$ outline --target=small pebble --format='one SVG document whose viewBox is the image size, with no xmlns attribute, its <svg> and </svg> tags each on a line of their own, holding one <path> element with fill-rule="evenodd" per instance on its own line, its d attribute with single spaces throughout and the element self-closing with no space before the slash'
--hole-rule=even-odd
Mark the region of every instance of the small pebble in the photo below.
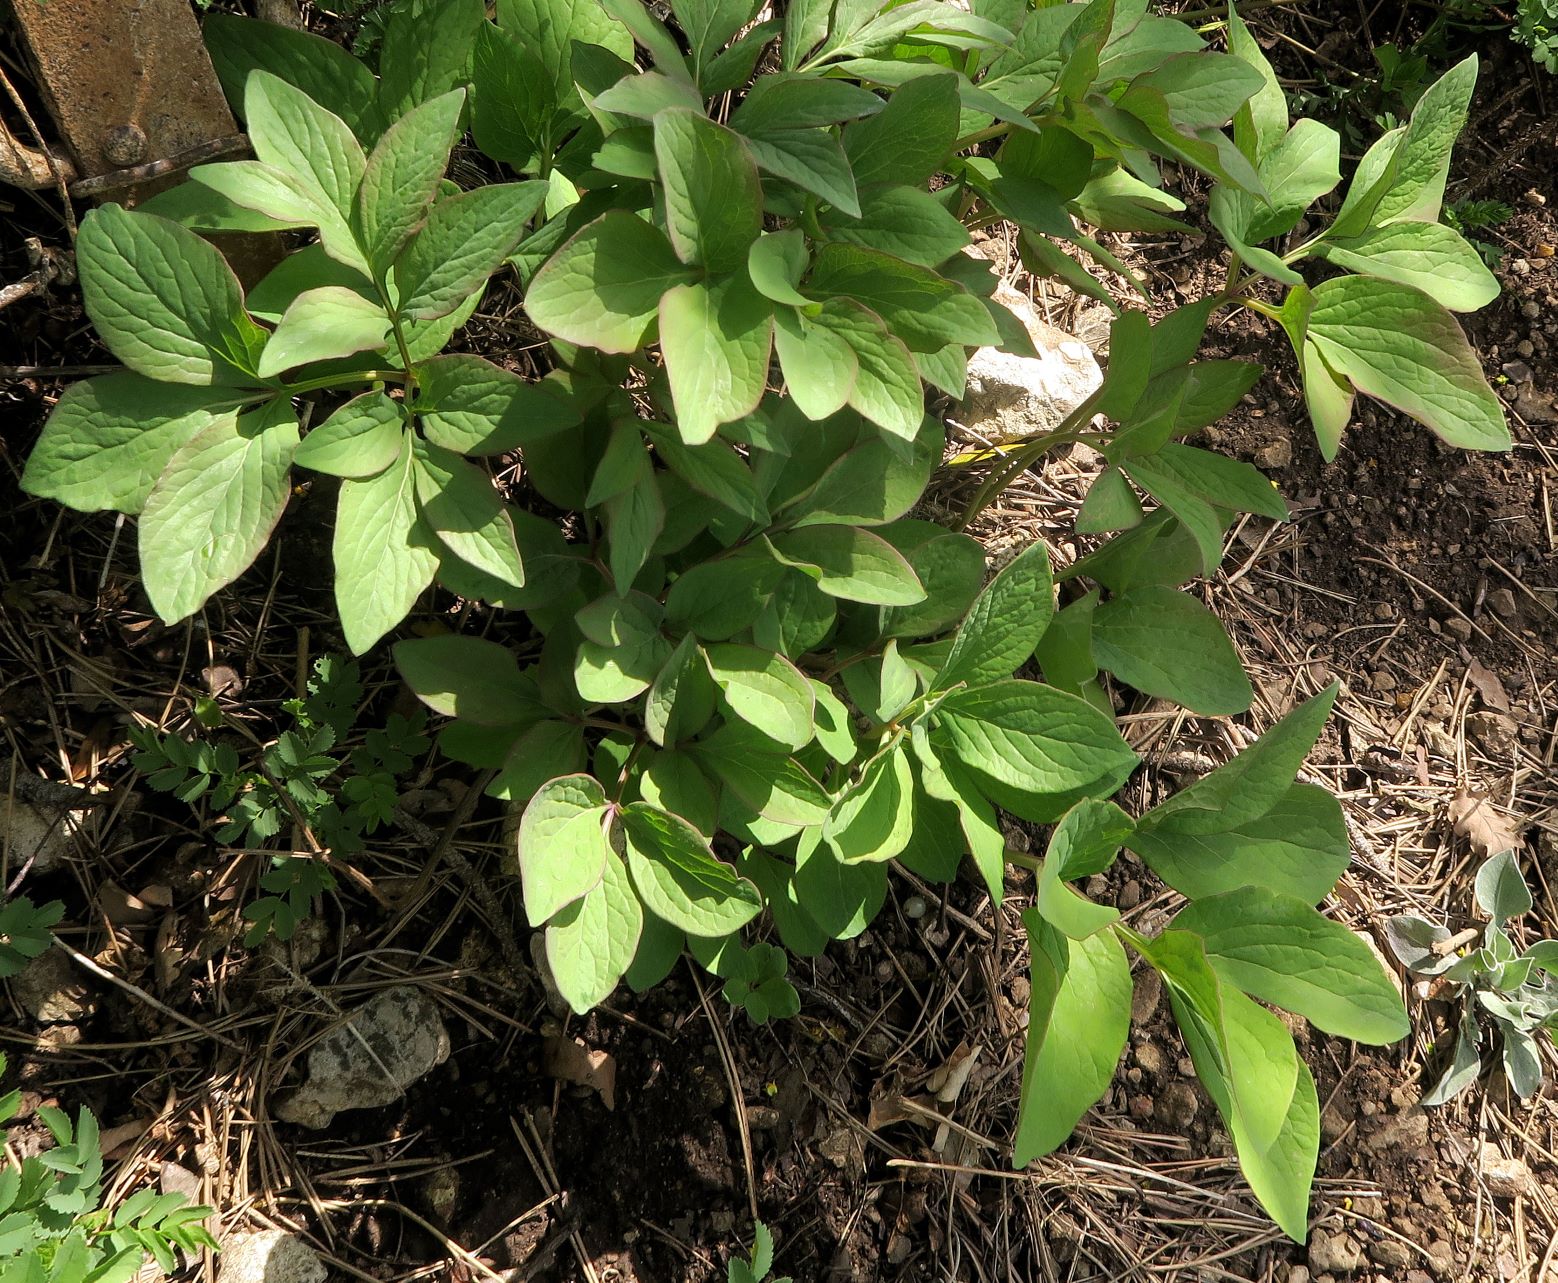
<svg viewBox="0 0 1558 1283">
<path fill-rule="evenodd" d="M 927 902 L 922 896 L 913 895 L 905 903 L 904 908 L 905 916 L 911 920 L 918 920 L 923 918 L 927 911 Z"/>
</svg>

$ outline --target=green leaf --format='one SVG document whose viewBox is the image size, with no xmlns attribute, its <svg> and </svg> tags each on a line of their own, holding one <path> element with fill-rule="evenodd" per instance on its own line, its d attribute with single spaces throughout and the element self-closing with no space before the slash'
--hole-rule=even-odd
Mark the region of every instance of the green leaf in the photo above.
<svg viewBox="0 0 1558 1283">
<path fill-rule="evenodd" d="M 879 113 L 886 104 L 882 98 L 863 87 L 842 79 L 776 73 L 759 76 L 730 118 L 730 126 L 739 132 L 762 136 L 770 132 L 823 127 Z"/>
<path fill-rule="evenodd" d="M 645 727 L 654 743 L 669 745 L 700 731 L 714 711 L 714 687 L 705 661 L 692 635 L 685 636 L 663 665 L 650 686 L 644 714 Z"/>
<path fill-rule="evenodd" d="M 901 739 L 894 746 L 882 752 L 865 765 L 858 780 L 843 788 L 821 829 L 824 839 L 841 863 L 848 864 L 860 862 L 883 862 L 894 858 L 905 849 L 913 833 L 913 781 L 907 753 Z"/>
<path fill-rule="evenodd" d="M 575 615 L 575 620 L 586 639 L 575 654 L 574 679 L 580 697 L 586 704 L 615 704 L 632 700 L 651 686 L 671 655 L 671 644 L 659 633 L 660 604 L 637 593 L 619 598 L 611 594 L 590 604 Z"/>
<path fill-rule="evenodd" d="M 1520 871 L 1517 853 L 1511 849 L 1493 854 L 1479 869 L 1475 881 L 1475 896 L 1479 909 L 1496 923 L 1503 923 L 1522 916 L 1531 911 L 1533 903 L 1532 897 Z"/>
<path fill-rule="evenodd" d="M 1006 841 L 994 809 L 985 795 L 985 785 L 961 764 L 942 755 L 932 746 L 924 720 L 918 720 L 911 728 L 911 738 L 925 794 L 954 808 L 966 851 L 971 855 L 997 906 L 1003 901 Z"/>
<path fill-rule="evenodd" d="M 1241 1167 L 1255 1194 L 1284 1231 L 1300 1242 L 1306 1233 L 1308 1197 L 1318 1153 L 1319 1111 L 1312 1080 L 1281 1020 L 1217 977 L 1198 937 L 1183 931 L 1171 930 L 1137 945 L 1164 979 L 1171 1003 L 1201 1081 L 1231 1130 Z"/>
<path fill-rule="evenodd" d="M 347 122 L 314 101 L 307 94 L 267 71 L 257 69 L 249 78 L 244 97 L 249 137 L 258 161 L 299 178 L 315 192 L 320 200 L 345 217 L 350 213 L 366 164 L 365 154 Z"/>
<path fill-rule="evenodd" d="M 705 652 L 710 675 L 732 714 L 781 745 L 797 750 L 811 741 L 814 731 L 813 717 L 814 695 L 806 678 L 792 663 L 778 655 L 752 646 L 718 643 L 709 645 Z"/>
<path fill-rule="evenodd" d="M 611 851 L 606 827 L 610 813 L 602 786 L 589 775 L 568 775 L 548 780 L 525 807 L 517 834 L 518 862 L 527 921 L 533 926 L 542 925 L 600 885 Z"/>
<path fill-rule="evenodd" d="M 664 922 L 650 912 L 643 915 L 642 931 L 633 961 L 623 977 L 635 993 L 644 993 L 667 978 L 682 955 L 686 942 L 686 933 Z"/>
<path fill-rule="evenodd" d="M 214 592 L 234 580 L 251 565 L 278 522 L 288 497 L 290 465 L 299 440 L 297 419 L 287 398 L 277 398 L 261 409 L 210 425 L 177 449 L 149 494 L 138 528 L 143 581 L 152 606 L 166 623 L 174 623 L 197 611 Z"/>
<path fill-rule="evenodd" d="M 191 179 L 208 188 L 228 202 L 258 212 L 289 227 L 313 226 L 319 230 L 321 247 L 332 259 L 364 277 L 371 273 L 350 221 L 303 176 L 256 161 L 238 161 L 193 167 L 190 171 Z"/>
<path fill-rule="evenodd" d="M 762 194 L 756 166 L 740 136 L 695 110 L 674 107 L 655 114 L 653 122 L 655 151 L 665 202 L 667 234 L 682 261 L 720 273 L 740 270 L 762 226 Z"/>
<path fill-rule="evenodd" d="M 435 543 L 417 513 L 411 448 L 403 448 L 399 460 L 370 480 L 343 480 L 338 501 L 333 547 L 336 604 L 345 637 L 353 653 L 362 654 L 407 615 L 424 589 L 431 583 L 439 565 Z"/>
<path fill-rule="evenodd" d="M 634 51 L 631 33 L 596 0 L 498 0 L 499 26 L 521 46 L 533 52 L 551 78 L 555 99 L 566 106 L 580 104 L 572 66 L 574 44 L 601 46 L 625 61 L 631 61 Z"/>
<path fill-rule="evenodd" d="M 808 834 L 800 841 L 793 883 L 796 898 L 804 911 L 829 938 L 844 940 L 858 936 L 874 919 L 885 901 L 888 877 L 886 864 L 873 862 L 841 863 L 817 834 Z"/>
<path fill-rule="evenodd" d="M 377 102 L 385 119 L 393 122 L 424 102 L 465 84 L 469 77 L 473 49 L 478 27 L 484 24 L 486 7 L 483 0 L 415 0 L 391 8 L 379 56 Z"/>
<path fill-rule="evenodd" d="M 820 825 L 830 810 L 832 800 L 817 780 L 759 729 L 739 724 L 726 724 L 713 734 L 691 746 L 690 750 L 701 766 L 724 783 L 730 793 L 766 819 L 789 825 Z"/>
<path fill-rule="evenodd" d="M 854 353 L 857 365 L 854 381 L 849 387 L 847 403 L 888 433 L 904 440 L 913 440 L 918 435 L 924 415 L 924 395 L 916 365 L 907 347 L 874 312 L 850 298 L 833 298 L 811 319 L 813 324 L 842 338 Z"/>
<path fill-rule="evenodd" d="M 501 455 L 551 436 L 578 423 L 577 411 L 547 391 L 547 382 L 532 383 L 475 355 L 453 354 L 432 358 L 418 366 L 418 384 L 413 408 L 429 442 L 464 455 Z"/>
<path fill-rule="evenodd" d="M 776 129 L 759 134 L 748 131 L 746 135 L 748 148 L 759 168 L 816 196 L 848 215 L 857 216 L 861 212 L 854 178 L 842 145 L 830 131 L 823 129 Z"/>
<path fill-rule="evenodd" d="M 1473 53 L 1447 71 L 1421 95 L 1392 157 L 1389 184 L 1382 193 L 1371 217 L 1372 227 L 1398 221 L 1438 222 L 1455 140 L 1464 127 L 1478 72 L 1478 57 Z"/>
<path fill-rule="evenodd" d="M 931 523 L 897 522 L 881 531 L 904 555 L 926 591 L 926 600 L 914 605 L 893 608 L 882 618 L 882 636 L 913 638 L 938 635 L 962 621 L 984 587 L 985 550 L 975 538 Z"/>
<path fill-rule="evenodd" d="M 1232 643 L 1218 618 L 1198 601 L 1184 593 L 1165 587 L 1136 588 L 1098 606 L 1094 614 L 1093 647 L 1098 664 L 1143 693 L 1171 700 L 1203 716 L 1230 716 L 1247 710 L 1254 695 Z"/>
<path fill-rule="evenodd" d="M 940 458 L 945 431 L 934 417 L 924 416 L 909 459 L 902 458 L 901 449 L 872 432 L 832 462 L 796 506 L 802 510 L 794 525 L 833 524 L 879 526 L 896 520 L 915 506 Z"/>
<path fill-rule="evenodd" d="M 1267 87 L 1261 71 L 1240 58 L 1203 51 L 1173 54 L 1153 70 L 1135 77 L 1127 91 L 1127 96 L 1149 89 L 1162 93 L 1169 116 L 1178 127 L 1192 131 L 1219 127 L 1229 122 L 1243 104 Z"/>
<path fill-rule="evenodd" d="M 697 445 L 710 440 L 720 425 L 745 416 L 755 410 L 765 391 L 773 336 L 772 306 L 741 276 L 731 276 L 713 283 L 694 283 L 672 286 L 659 300 L 659 333 L 676 413 L 676 426 L 684 442 Z"/>
<path fill-rule="evenodd" d="M 381 306 L 349 288 L 328 286 L 304 291 L 290 305 L 266 343 L 259 362 L 258 374 L 266 379 L 301 365 L 350 356 L 358 352 L 383 350 L 390 331 L 390 320 Z"/>
<path fill-rule="evenodd" d="M 402 678 L 421 701 L 436 712 L 478 725 L 520 726 L 546 719 L 548 714 L 534 677 L 520 671 L 514 651 L 497 643 L 470 636 L 446 635 L 399 641 L 393 648 L 394 661 Z"/>
<path fill-rule="evenodd" d="M 703 937 L 721 936 L 737 930 L 761 912 L 763 901 L 755 885 L 715 857 L 703 835 L 684 819 L 639 801 L 622 808 L 619 819 L 625 839 L 628 868 L 639 894 L 652 913 L 689 933 Z"/>
<path fill-rule="evenodd" d="M 934 272 L 873 249 L 833 242 L 822 247 L 817 254 L 805 288 L 812 297 L 854 300 L 872 310 L 912 351 L 935 352 L 949 344 L 978 346 L 998 343 L 999 334 L 984 302 L 960 285 Z"/>
<path fill-rule="evenodd" d="M 1261 77 L 1261 87 L 1239 108 L 1234 117 L 1235 141 L 1250 162 L 1258 164 L 1287 135 L 1289 118 L 1286 97 L 1266 55 L 1230 2 L 1228 16 L 1228 48 L 1230 53 L 1255 69 Z"/>
<path fill-rule="evenodd" d="M 1288 793 L 1293 780 L 1320 733 L 1329 714 L 1338 689 L 1335 683 L 1294 709 L 1237 757 L 1193 783 L 1141 818 L 1141 831 L 1165 831 L 1195 836 L 1228 832 L 1266 814 Z"/>
<path fill-rule="evenodd" d="M 802 308 L 809 307 L 811 301 L 799 292 L 798 288 L 809 263 L 804 234 L 798 227 L 764 234 L 751 241 L 747 257 L 748 274 L 757 291 L 772 301 Z"/>
<path fill-rule="evenodd" d="M 1322 916 L 1303 900 L 1259 887 L 1245 887 L 1193 902 L 1174 918 L 1172 928 L 1192 932 L 1201 938 L 1210 964 L 1220 978 L 1259 999 L 1302 1015 L 1323 1031 L 1361 1043 L 1386 1044 L 1406 1036 L 1411 1030 L 1399 991 L 1368 945 L 1346 928 Z"/>
<path fill-rule="evenodd" d="M 753 550 L 696 565 L 676 579 L 666 596 L 667 620 L 705 640 L 726 640 L 752 625 L 783 574 L 782 568 L 765 554 Z"/>
<path fill-rule="evenodd" d="M 210 11 L 202 23 L 202 34 L 228 101 L 240 109 L 244 104 L 246 87 L 254 70 L 269 71 L 297 88 L 318 104 L 345 120 L 360 138 L 367 139 L 378 131 L 378 117 L 374 105 L 376 82 L 366 65 L 332 40 L 270 22 Z"/>
<path fill-rule="evenodd" d="M 635 41 L 648 51 L 657 69 L 662 73 L 687 82 L 692 81 L 692 75 L 676 41 L 662 23 L 650 13 L 641 0 L 599 0 L 601 8 L 626 26 Z"/>
<path fill-rule="evenodd" d="M 380 390 L 353 398 L 308 432 L 294 455 L 294 463 L 311 470 L 341 477 L 364 478 L 373 476 L 387 468 L 397 460 L 403 445 L 405 418 L 403 407 Z"/>
<path fill-rule="evenodd" d="M 702 71 L 751 18 L 757 6 L 756 0 L 677 0 L 672 6 L 679 27 L 688 40 L 693 57 L 695 74 L 700 80 Z"/>
<path fill-rule="evenodd" d="M 1141 523 L 1144 514 L 1139 500 L 1122 473 L 1112 466 L 1101 472 L 1090 487 L 1076 518 L 1076 527 L 1079 533 L 1097 534 L 1108 533 L 1135 528 Z"/>
<path fill-rule="evenodd" d="M 558 90 L 551 73 L 529 43 L 523 42 L 507 31 L 484 22 L 478 26 L 472 61 L 472 131 L 478 147 L 484 154 L 524 172 L 537 167 L 539 154 L 545 149 L 558 105 Z M 570 79 L 564 90 L 577 99 L 577 92 Z"/>
<path fill-rule="evenodd" d="M 1113 803 L 1088 798 L 1070 809 L 1053 832 L 1040 872 L 1035 902 L 1036 909 L 1048 923 L 1075 941 L 1084 939 L 1109 926 L 1121 917 L 1117 909 L 1090 901 L 1067 886 L 1066 882 L 1107 870 L 1134 828 L 1130 817 Z"/>
<path fill-rule="evenodd" d="M 925 590 L 906 559 L 887 541 L 869 531 L 846 525 L 813 525 L 775 536 L 771 543 L 782 562 L 797 567 L 815 579 L 822 592 L 846 600 L 885 606 L 911 605 L 925 600 Z"/>
<path fill-rule="evenodd" d="M 1055 613 L 1053 578 L 1047 549 L 1041 541 L 1033 543 L 1006 565 L 979 594 L 954 638 L 951 649 L 933 686 L 941 691 L 960 683 L 976 687 L 1008 677 L 1031 655 Z"/>
<path fill-rule="evenodd" d="M 1452 316 L 1427 295 L 1407 285 L 1374 278 L 1342 276 L 1315 287 L 1306 335 L 1328 367 L 1361 391 L 1392 406 L 1427 426 L 1450 445 L 1471 449 L 1508 450 L 1512 446 L 1502 406 L 1482 374 L 1481 363 Z"/>
<path fill-rule="evenodd" d="M 1169 823 L 1157 826 L 1150 811 L 1128 843 L 1166 883 L 1193 900 L 1253 884 L 1316 903 L 1328 893 L 1350 861 L 1350 844 L 1339 802 L 1326 790 L 1315 785 L 1293 784 L 1263 815 L 1242 818 L 1215 831 L 1189 833 Z"/>
<path fill-rule="evenodd" d="M 574 1011 L 582 1015 L 606 999 L 633 963 L 644 922 L 643 909 L 621 860 L 608 849 L 597 886 L 562 910 L 547 925 L 545 939 L 546 957 L 559 991 Z"/>
<path fill-rule="evenodd" d="M 480 571 L 516 588 L 526 585 L 511 517 L 489 478 L 480 468 L 437 446 L 417 440 L 413 455 L 413 472 L 419 509 L 428 528 L 448 550 Z"/>
<path fill-rule="evenodd" d="M 422 319 L 432 319 L 446 315 L 496 272 L 526 233 L 528 221 L 540 206 L 548 187 L 543 181 L 490 185 L 436 201 L 426 220 L 394 267 L 402 314 Z"/>
<path fill-rule="evenodd" d="M 859 187 L 886 182 L 897 186 L 919 186 L 944 164 L 958 135 L 960 107 L 956 77 L 951 75 L 926 75 L 909 80 L 892 94 L 885 109 L 845 128 L 842 143 Z"/>
<path fill-rule="evenodd" d="M 502 764 L 502 769 L 487 790 L 488 795 L 516 804 L 528 803 L 547 782 L 563 774 L 581 770 L 587 757 L 582 728 L 577 723 L 548 719 L 530 726 L 516 739 Z"/>
<path fill-rule="evenodd" d="M 716 501 L 755 524 L 767 525 L 769 515 L 752 473 L 742 456 L 726 443 L 714 441 L 701 445 L 689 446 L 663 433 L 656 433 L 655 448 L 665 465 L 697 492 Z"/>
<path fill-rule="evenodd" d="M 1270 205 L 1252 204 L 1250 220 L 1243 233 L 1251 243 L 1261 243 L 1290 232 L 1298 223 L 1311 204 L 1334 189 L 1340 180 L 1340 135 L 1317 120 L 1301 119 L 1260 162 L 1258 171 Z"/>
<path fill-rule="evenodd" d="M 640 452 L 637 457 L 636 471 L 631 484 L 608 500 L 604 505 L 609 535 L 609 568 L 618 593 L 626 593 L 648 558 L 665 525 L 666 509 L 660 486 L 645 454 Z"/>
<path fill-rule="evenodd" d="M 1480 309 L 1498 297 L 1500 285 L 1475 249 L 1457 232 L 1441 223 L 1398 222 L 1349 238 L 1333 238 L 1322 241 L 1314 248 L 1315 255 L 1349 271 L 1388 280 L 1416 288 L 1450 311 L 1468 312 Z"/>
<path fill-rule="evenodd" d="M 1031 950 L 1031 994 L 1017 1128 L 1013 1144 L 1013 1166 L 1019 1170 L 1063 1144 L 1085 1112 L 1107 1092 L 1129 1034 L 1132 982 L 1123 949 L 1113 932 L 1104 931 L 1081 940 L 1069 940 L 1030 907 L 1022 915 Z"/>
<path fill-rule="evenodd" d="M 459 88 L 424 103 L 398 119 L 383 134 L 368 159 L 354 214 L 365 258 L 382 279 L 418 228 L 423 224 L 445 170 L 465 101 L 465 91 Z"/>
<path fill-rule="evenodd" d="M 854 349 L 846 338 L 833 330 L 817 324 L 800 312 L 781 307 L 775 316 L 774 345 L 789 396 L 806 417 L 815 421 L 827 419 L 840 410 L 851 400 L 859 376 L 860 364 Z"/>
<path fill-rule="evenodd" d="M 589 224 L 566 243 L 540 270 L 532 281 L 524 303 L 531 318 L 542 329 L 562 340 L 619 353 L 634 352 L 651 340 L 662 294 L 691 278 L 692 274 L 679 260 L 665 234 L 632 213 L 612 210 Z"/>
<path fill-rule="evenodd" d="M 1109 720 L 1082 699 L 1033 682 L 1008 680 L 954 692 L 942 700 L 933 716 L 937 729 L 933 743 L 945 747 L 969 768 L 1004 785 L 1038 794 L 1062 794 L 1088 786 L 1119 771 L 1131 769 L 1139 761 Z"/>
<path fill-rule="evenodd" d="M 176 451 L 194 436 L 218 423 L 233 424 L 246 396 L 240 392 L 155 382 L 136 373 L 118 372 L 74 383 L 60 397 L 27 461 L 20 484 L 27 493 L 53 499 L 81 511 L 116 510 L 134 514 L 142 509 L 156 480 Z"/>
<path fill-rule="evenodd" d="M 75 246 L 83 303 L 98 334 L 114 356 L 136 373 L 166 383 L 205 385 L 253 384 L 257 352 L 265 334 L 245 314 L 239 282 L 217 250 L 192 232 L 155 215 L 132 212 L 110 203 L 89 212 L 81 222 Z"/>
</svg>

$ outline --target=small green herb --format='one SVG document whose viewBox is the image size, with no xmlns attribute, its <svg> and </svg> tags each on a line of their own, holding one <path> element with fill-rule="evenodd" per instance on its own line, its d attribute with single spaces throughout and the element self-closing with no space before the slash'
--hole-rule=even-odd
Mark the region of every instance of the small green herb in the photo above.
<svg viewBox="0 0 1558 1283">
<path fill-rule="evenodd" d="M 1423 1105 L 1442 1105 L 1471 1086 L 1481 1074 L 1482 1022 L 1489 1021 L 1498 1034 L 1503 1073 L 1521 1100 L 1529 1099 L 1540 1089 L 1544 1076 L 1539 1043 L 1558 1034 L 1558 941 L 1538 941 L 1520 953 L 1512 942 L 1506 927 L 1529 911 L 1533 904 L 1513 850 L 1492 855 L 1480 868 L 1475 879 L 1475 906 L 1488 920 L 1479 945 L 1468 950 L 1455 947 L 1456 937 L 1445 927 L 1409 913 L 1392 917 L 1386 925 L 1387 939 L 1399 960 L 1412 972 L 1449 988 L 1450 999 L 1459 1009 L 1455 1046 L 1449 1067 L 1423 1098 Z"/>
<path fill-rule="evenodd" d="M 55 1139 L 54 1147 L 16 1162 L 8 1155 L 0 1171 L 0 1273 L 9 1278 L 65 1283 L 129 1283 L 149 1256 L 163 1276 L 180 1268 L 179 1253 L 191 1254 L 219 1246 L 202 1223 L 213 1212 L 210 1207 L 188 1205 L 182 1194 L 158 1195 L 154 1189 L 142 1190 L 111 1211 L 101 1205 L 103 1164 L 97 1122 L 91 1111 L 81 1108 L 74 1123 L 64 1111 L 44 1104 L 36 1113 Z M 14 1118 L 21 1103 L 19 1090 L 0 1097 L 0 1125 Z M 0 1074 L 6 1069 L 5 1056 L 0 1053 Z M 9 1134 L 0 1132 L 0 1144 Z"/>
</svg>

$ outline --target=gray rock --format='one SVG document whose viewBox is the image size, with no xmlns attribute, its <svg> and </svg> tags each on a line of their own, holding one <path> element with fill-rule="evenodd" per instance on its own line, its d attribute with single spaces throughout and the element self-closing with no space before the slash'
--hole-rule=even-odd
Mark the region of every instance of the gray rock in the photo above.
<svg viewBox="0 0 1558 1283">
<path fill-rule="evenodd" d="M 219 1283 L 323 1283 L 327 1275 L 326 1267 L 317 1255 L 297 1237 L 282 1230 L 268 1230 L 234 1237 L 225 1243 L 219 1257 Z"/>
<path fill-rule="evenodd" d="M 323 1037 L 308 1053 L 308 1077 L 303 1086 L 276 1106 L 276 1117 L 309 1128 L 323 1128 L 342 1110 L 381 1107 L 401 1097 L 407 1087 L 447 1059 L 451 1045 L 435 1002 L 422 989 L 407 985 L 385 989 Z"/>
<path fill-rule="evenodd" d="M 1409 1106 L 1385 1122 L 1377 1129 L 1366 1135 L 1362 1142 L 1362 1148 L 1369 1153 L 1403 1152 L 1414 1153 L 1427 1145 L 1429 1136 L 1429 1117 L 1421 1107 Z"/>
<path fill-rule="evenodd" d="M 1510 1199 L 1531 1193 L 1535 1186 L 1533 1175 L 1527 1164 L 1522 1159 L 1502 1156 L 1496 1144 L 1485 1142 L 1481 1149 L 1480 1166 L 1483 1179 L 1489 1191 L 1497 1198 Z"/>
<path fill-rule="evenodd" d="M 1310 1269 L 1317 1273 L 1348 1274 L 1356 1272 L 1364 1263 L 1364 1255 L 1361 1246 L 1351 1235 L 1344 1233 L 1333 1233 L 1317 1229 L 1311 1235 L 1308 1254 Z"/>
<path fill-rule="evenodd" d="M 1180 1131 L 1188 1129 L 1198 1115 L 1199 1103 L 1195 1090 L 1188 1083 L 1176 1081 L 1165 1087 L 1156 1101 L 1156 1117 L 1168 1127 Z"/>
<path fill-rule="evenodd" d="M 1367 1254 L 1373 1263 L 1386 1269 L 1399 1272 L 1408 1268 L 1417 1258 L 1410 1245 L 1397 1238 L 1388 1236 L 1370 1241 L 1367 1246 Z"/>
<path fill-rule="evenodd" d="M 1279 469 L 1288 467 L 1291 463 L 1293 455 L 1291 442 L 1286 437 L 1258 450 L 1253 459 L 1258 467 L 1269 469 Z"/>
<path fill-rule="evenodd" d="M 13 992 L 25 1010 L 38 1022 L 46 1024 L 68 1024 L 88 1017 L 96 1011 L 96 998 L 85 980 L 85 975 L 60 948 L 54 946 L 31 961 L 23 971 L 11 980 Z"/>
<path fill-rule="evenodd" d="M 16 798 L 0 799 L 0 847 L 4 848 L 9 867 L 14 873 L 32 860 L 32 873 L 42 873 L 57 868 L 70 857 L 74 849 L 73 838 L 79 827 L 80 812 L 58 812 Z"/>
<path fill-rule="evenodd" d="M 961 421 L 985 439 L 1002 442 L 1053 429 L 1102 383 L 1102 372 L 1088 345 L 1045 322 L 1026 298 L 1007 288 L 997 289 L 994 299 L 1009 308 L 1025 325 L 1038 356 L 1013 354 L 990 347 L 979 348 L 969 360 Z"/>
</svg>

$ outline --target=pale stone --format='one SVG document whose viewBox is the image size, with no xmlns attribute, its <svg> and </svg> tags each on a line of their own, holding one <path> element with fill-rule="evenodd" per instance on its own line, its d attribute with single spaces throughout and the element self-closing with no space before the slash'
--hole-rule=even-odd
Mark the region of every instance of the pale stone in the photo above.
<svg viewBox="0 0 1558 1283">
<path fill-rule="evenodd" d="M 308 1078 L 300 1089 L 277 1104 L 275 1113 L 281 1120 L 312 1128 L 323 1128 L 342 1110 L 381 1107 L 400 1098 L 408 1087 L 447 1059 L 451 1044 L 434 1000 L 416 986 L 397 986 L 381 992 L 321 1039 L 308 1054 Z"/>
</svg>

